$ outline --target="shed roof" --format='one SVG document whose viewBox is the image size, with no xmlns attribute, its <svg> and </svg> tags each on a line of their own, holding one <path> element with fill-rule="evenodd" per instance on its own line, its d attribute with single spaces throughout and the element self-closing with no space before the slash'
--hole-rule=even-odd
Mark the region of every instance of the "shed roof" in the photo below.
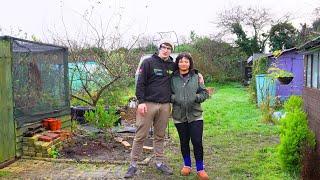
<svg viewBox="0 0 320 180">
<path fill-rule="evenodd" d="M 0 36 L 0 40 L 7 39 L 5 40 L 9 40 L 13 42 L 13 52 L 42 52 L 59 50 L 63 49 L 67 49 L 67 48 L 62 46 L 51 44 L 39 42 L 22 39 L 9 36 Z"/>
<path fill-rule="evenodd" d="M 311 49 L 320 47 L 320 36 L 317 36 L 319 37 L 313 39 L 313 40 L 307 42 L 298 48 L 300 51 L 307 51 Z"/>
<path fill-rule="evenodd" d="M 280 56 L 286 53 L 293 52 L 291 51 L 295 51 L 298 49 L 296 47 L 292 47 L 294 48 L 286 49 L 282 51 L 281 52 Z M 272 57 L 275 55 L 271 54 L 269 55 L 268 56 L 268 57 Z"/>
</svg>

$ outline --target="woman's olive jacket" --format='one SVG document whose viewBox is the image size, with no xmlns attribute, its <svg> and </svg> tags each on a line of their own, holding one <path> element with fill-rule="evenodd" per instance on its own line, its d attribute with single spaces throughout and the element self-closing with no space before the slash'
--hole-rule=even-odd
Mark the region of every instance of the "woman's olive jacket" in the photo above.
<svg viewBox="0 0 320 180">
<path fill-rule="evenodd" d="M 172 116 L 175 121 L 182 122 L 191 122 L 200 119 L 203 111 L 200 103 L 204 102 L 209 96 L 208 92 L 205 87 L 204 84 L 200 84 L 199 81 L 198 74 L 193 70 L 191 70 L 187 78 L 183 78 L 177 70 L 171 79 L 171 91 L 172 89 L 171 101 L 173 105 Z"/>
</svg>

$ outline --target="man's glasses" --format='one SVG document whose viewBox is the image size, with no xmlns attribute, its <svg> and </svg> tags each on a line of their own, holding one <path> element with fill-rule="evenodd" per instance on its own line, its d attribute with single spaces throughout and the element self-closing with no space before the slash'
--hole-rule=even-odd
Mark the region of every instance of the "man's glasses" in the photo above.
<svg viewBox="0 0 320 180">
<path fill-rule="evenodd" d="M 160 49 L 166 50 L 164 49 L 169 50 L 171 51 L 173 49 L 171 47 L 165 46 L 160 46 Z"/>
</svg>

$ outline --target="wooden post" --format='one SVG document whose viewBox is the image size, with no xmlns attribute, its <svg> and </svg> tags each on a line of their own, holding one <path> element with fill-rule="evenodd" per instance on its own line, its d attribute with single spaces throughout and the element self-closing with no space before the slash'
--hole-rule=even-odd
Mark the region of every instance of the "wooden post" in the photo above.
<svg viewBox="0 0 320 180">
<path fill-rule="evenodd" d="M 11 44 L 10 39 L 0 39 L 0 103 L 0 159 L 0 163 L 6 162 L 11 160 L 15 158 L 15 144 L 16 140 L 15 135 L 15 128 L 13 114 L 13 94 L 12 90 L 13 86 L 12 79 L 12 63 Z"/>
</svg>

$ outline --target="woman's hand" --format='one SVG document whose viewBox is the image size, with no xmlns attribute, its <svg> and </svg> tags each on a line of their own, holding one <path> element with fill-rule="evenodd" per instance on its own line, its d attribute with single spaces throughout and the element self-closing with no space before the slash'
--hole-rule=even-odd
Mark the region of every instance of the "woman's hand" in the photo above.
<svg viewBox="0 0 320 180">
<path fill-rule="evenodd" d="M 204 84 L 204 79 L 202 74 L 200 73 L 198 73 L 198 80 L 200 84 Z"/>
</svg>

